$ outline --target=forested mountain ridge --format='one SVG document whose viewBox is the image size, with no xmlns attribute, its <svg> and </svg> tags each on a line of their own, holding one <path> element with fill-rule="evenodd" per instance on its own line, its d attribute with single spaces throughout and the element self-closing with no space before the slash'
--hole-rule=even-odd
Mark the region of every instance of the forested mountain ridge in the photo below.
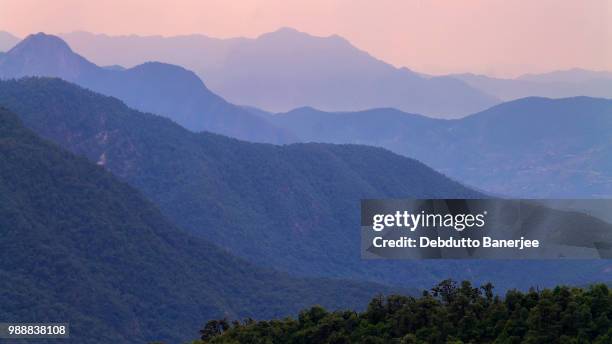
<svg viewBox="0 0 612 344">
<path fill-rule="evenodd" d="M 388 288 L 373 284 L 321 279 L 307 279 L 291 278 L 284 274 L 256 267 L 199 238 L 194 237 L 170 224 L 155 207 L 137 191 L 101 168 L 40 138 L 22 126 L 18 117 L 2 107 L 0 111 L 0 230 L 0 256 L 3 266 L 0 270 L 1 319 L 6 322 L 70 322 L 70 343 L 129 343 L 159 340 L 178 342 L 189 338 L 206 318 L 222 316 L 264 318 L 291 315 L 301 308 L 325 303 L 331 307 L 363 307 L 372 293 L 389 292 Z"/>
<path fill-rule="evenodd" d="M 39 33 L 27 37 L 0 58 L 0 78 L 18 78 L 26 76 L 37 76 L 58 77 L 101 93 L 119 98 L 132 107 L 143 111 L 155 113 L 169 118 L 193 131 L 209 131 L 252 141 L 277 143 L 286 142 L 291 136 L 259 117 L 253 115 L 239 107 L 229 103 L 209 90 L 194 73 L 181 67 L 162 63 L 148 62 L 129 69 L 111 69 L 99 67 L 72 51 L 64 41 L 56 36 Z"/>
<path fill-rule="evenodd" d="M 310 108 L 300 108 L 288 113 L 266 116 L 276 125 L 291 131 L 304 142 L 357 143 L 383 147 L 403 155 L 417 159 L 455 179 L 472 186 L 498 194 L 528 198 L 558 197 L 571 198 L 607 197 L 612 195 L 612 157 L 612 100 L 584 97 L 557 99 L 531 97 L 501 104 L 479 113 L 456 120 L 437 120 L 392 109 L 374 109 L 365 111 L 329 113 Z"/>
<path fill-rule="evenodd" d="M 302 275 L 360 279 L 413 287 L 429 285 L 444 278 L 469 278 L 479 282 L 492 280 L 504 288 L 604 280 L 610 270 L 606 261 L 592 261 L 587 265 L 578 261 L 537 261 L 528 263 L 503 261 L 364 261 L 359 258 L 359 200 L 365 198 L 476 198 L 484 195 L 462 186 L 416 161 L 402 157 L 379 148 L 352 145 L 300 144 L 281 146 L 243 142 L 208 133 L 192 133 L 164 118 L 131 110 L 116 99 L 102 96 L 57 79 L 32 78 L 0 82 L 0 103 L 21 114 L 25 124 L 41 135 L 103 166 L 139 190 L 157 205 L 167 217 L 181 227 L 206 238 L 236 254 L 253 262 Z"/>
</svg>

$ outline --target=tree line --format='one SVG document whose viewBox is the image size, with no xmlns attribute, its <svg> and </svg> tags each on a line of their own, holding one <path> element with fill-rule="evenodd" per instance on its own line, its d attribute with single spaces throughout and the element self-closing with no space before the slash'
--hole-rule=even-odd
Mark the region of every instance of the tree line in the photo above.
<svg viewBox="0 0 612 344">
<path fill-rule="evenodd" d="M 256 321 L 252 319 L 231 322 L 226 319 L 210 320 L 200 331 L 201 338 L 192 344 L 249 343 L 318 343 L 341 344 L 356 343 L 371 344 L 384 343 L 413 344 L 438 343 L 442 344 L 483 343 L 507 344 L 522 343 L 558 343 L 565 344 L 594 343 L 599 344 L 612 343 L 612 294 L 605 284 L 594 285 L 587 288 L 576 288 L 561 286 L 550 289 L 531 289 L 526 292 L 515 290 L 508 291 L 504 297 L 495 294 L 493 285 L 487 284 L 477 287 L 466 281 L 459 283 L 452 280 L 445 280 L 418 297 L 396 295 L 378 296 L 371 300 L 365 311 L 360 312 L 351 310 L 329 311 L 318 305 L 300 312 L 297 318 Z"/>
</svg>

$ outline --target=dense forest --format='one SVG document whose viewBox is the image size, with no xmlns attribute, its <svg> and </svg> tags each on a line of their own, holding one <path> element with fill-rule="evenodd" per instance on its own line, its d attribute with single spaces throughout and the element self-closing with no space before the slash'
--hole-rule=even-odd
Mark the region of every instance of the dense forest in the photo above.
<svg viewBox="0 0 612 344">
<path fill-rule="evenodd" d="M 362 343 L 435 344 L 488 343 L 503 344 L 526 343 L 556 343 L 567 344 L 590 343 L 612 343 L 612 294 L 606 284 L 594 285 L 587 288 L 572 288 L 563 286 L 540 290 L 532 289 L 527 292 L 512 290 L 502 297 L 494 293 L 494 287 L 490 283 L 477 287 L 466 281 L 459 284 L 451 280 L 445 280 L 418 297 L 393 295 L 375 297 L 364 312 L 346 311 L 329 312 L 319 305 L 302 311 L 297 318 L 265 321 L 244 320 L 231 322 L 226 319 L 209 321 L 200 332 L 201 338 L 192 344 L 215 343 L 327 343 L 331 344 Z"/>
<path fill-rule="evenodd" d="M 0 108 L 0 252 L 0 320 L 6 322 L 70 322 L 70 339 L 61 339 L 62 343 L 137 343 L 156 339 L 176 343 L 188 340 L 200 325 L 200 320 L 225 316 L 275 318 L 297 313 L 300 309 L 319 303 L 334 309 L 364 307 L 371 295 L 381 292 L 388 293 L 395 289 L 373 284 L 338 280 L 294 278 L 285 274 L 257 267 L 232 255 L 203 239 L 193 237 L 171 223 L 135 189 L 120 181 L 110 173 L 86 160 L 45 141 L 23 126 L 15 114 Z M 36 339 L 37 343 L 58 342 Z"/>
</svg>

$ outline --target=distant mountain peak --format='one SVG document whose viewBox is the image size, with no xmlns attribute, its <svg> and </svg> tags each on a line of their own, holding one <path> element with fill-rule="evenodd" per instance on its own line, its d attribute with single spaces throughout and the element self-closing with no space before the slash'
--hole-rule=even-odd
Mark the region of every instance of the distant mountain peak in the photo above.
<svg viewBox="0 0 612 344">
<path fill-rule="evenodd" d="M 56 52 L 73 53 L 73 52 L 66 42 L 57 36 L 43 33 L 42 31 L 38 33 L 29 35 L 8 52 L 12 54 L 22 52 L 34 50 L 37 52 L 52 52 L 52 51 Z"/>
<path fill-rule="evenodd" d="M 257 39 L 293 39 L 297 38 L 310 39 L 329 40 L 333 40 L 341 42 L 350 44 L 350 42 L 342 36 L 335 34 L 327 36 L 318 36 L 289 27 L 281 27 L 275 31 L 264 33 L 257 37 Z"/>
<path fill-rule="evenodd" d="M 282 27 L 274 31 L 264 33 L 260 35 L 255 39 L 260 40 L 275 40 L 282 39 L 280 40 L 289 39 L 293 39 L 298 37 L 305 38 L 309 38 L 314 37 L 309 34 L 290 27 Z"/>
<path fill-rule="evenodd" d="M 196 74 L 187 69 L 181 66 L 162 62 L 154 61 L 148 61 L 139 65 L 132 68 L 132 69 L 136 69 L 140 68 L 141 69 L 164 70 L 170 70 L 179 72 L 188 73 L 195 75 Z"/>
<path fill-rule="evenodd" d="M 25 76 L 45 76 L 58 77 L 72 81 L 84 74 L 94 71 L 97 67 L 79 55 L 73 52 L 66 42 L 57 36 L 46 34 L 41 32 L 36 34 L 31 34 L 24 39 L 7 52 L 0 61 L 0 77 L 13 78 L 17 78 Z"/>
<path fill-rule="evenodd" d="M 198 97 L 212 97 L 213 95 L 199 77 L 193 72 L 180 66 L 161 62 L 149 61 L 131 68 L 123 71 L 129 74 L 138 74 L 141 81 L 146 83 L 159 89 L 165 89 L 170 86 L 169 92 L 172 89 L 181 88 L 183 93 L 197 92 Z"/>
<path fill-rule="evenodd" d="M 259 36 L 272 35 L 291 34 L 295 34 L 308 35 L 307 33 L 303 32 L 291 27 L 281 27 L 276 30 L 262 34 L 262 35 Z"/>
<path fill-rule="evenodd" d="M 293 33 L 305 34 L 305 33 L 298 30 L 294 28 L 286 26 L 282 27 L 280 27 L 280 28 L 274 31 L 275 32 L 282 33 L 280 32 Z"/>
</svg>

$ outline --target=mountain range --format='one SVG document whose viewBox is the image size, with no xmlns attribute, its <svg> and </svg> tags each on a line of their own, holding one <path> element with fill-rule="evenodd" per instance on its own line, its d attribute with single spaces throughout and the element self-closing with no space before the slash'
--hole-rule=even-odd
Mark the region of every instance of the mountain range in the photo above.
<svg viewBox="0 0 612 344">
<path fill-rule="evenodd" d="M 107 69 L 119 71 L 151 61 L 158 61 L 179 65 L 194 71 L 216 92 L 234 103 L 258 107 L 273 112 L 284 112 L 304 106 L 310 106 L 327 111 L 357 111 L 371 108 L 392 107 L 406 112 L 423 114 L 432 117 L 455 118 L 481 111 L 500 102 L 533 96 L 556 98 L 583 96 L 612 98 L 612 72 L 588 70 L 577 68 L 546 73 L 524 75 L 511 80 L 467 73 L 442 76 L 427 75 L 404 68 L 396 68 L 361 51 L 340 36 L 316 37 L 286 27 L 252 39 L 242 38 L 220 39 L 199 35 L 169 37 L 155 36 L 112 36 L 75 32 L 60 35 L 77 51 Z M 181 101 L 186 104 L 173 112 L 180 124 L 197 131 L 210 128 L 215 132 L 227 134 L 227 121 L 217 130 L 213 124 L 203 126 L 194 112 L 202 112 L 195 103 L 199 92 L 190 91 L 191 96 Z M 145 107 L 141 98 L 127 99 L 131 100 L 129 105 L 144 111 L 169 112 L 177 102 Z M 7 50 L 19 40 L 8 33 L 1 33 L 0 38 L 0 51 Z M 285 142 L 288 133 L 279 133 L 273 143 Z M 121 98 L 126 95 L 124 90 L 111 95 Z M 99 91 L 113 90 L 116 85 L 108 85 Z M 228 112 L 227 106 L 212 108 Z M 240 128 L 239 132 L 245 135 L 246 129 Z M 189 88 L 177 87 L 183 92 Z"/>
<path fill-rule="evenodd" d="M 197 72 L 211 88 L 234 103 L 254 106 L 274 112 L 285 112 L 297 107 L 310 106 L 327 111 L 353 111 L 381 107 L 392 107 L 407 112 L 424 114 L 433 117 L 454 118 L 480 111 L 502 101 L 534 96 L 558 98 L 580 96 L 612 98 L 612 73 L 575 69 L 522 76 L 515 79 L 503 79 L 471 74 L 454 74 L 443 76 L 426 75 L 404 68 L 396 68 L 358 49 L 341 36 L 316 37 L 287 27 L 252 39 L 242 38 L 218 39 L 200 35 L 170 37 L 152 36 L 113 36 L 76 32 L 61 35 L 75 50 L 100 64 L 120 64 L 131 66 L 150 60 L 179 64 Z"/>
<path fill-rule="evenodd" d="M 145 63 L 129 69 L 99 67 L 72 51 L 64 41 L 55 36 L 40 33 L 28 36 L 0 58 L 0 78 L 19 78 L 25 76 L 40 76 L 59 77 L 96 91 L 119 98 L 127 104 L 142 111 L 151 112 L 169 117 L 186 128 L 195 131 L 205 130 L 250 141 L 279 143 L 287 141 L 290 136 L 259 117 L 253 115 L 239 107 L 229 103 L 209 90 L 194 73 L 177 66 L 160 63 Z"/>
<path fill-rule="evenodd" d="M 372 145 L 386 148 L 397 153 L 417 159 L 445 174 L 468 185 L 500 195 L 528 198 L 603 198 L 612 196 L 612 100 L 583 97 L 556 99 L 531 97 L 501 104 L 479 113 L 456 120 L 442 120 L 406 113 L 392 109 L 374 109 L 365 111 L 329 113 L 307 107 L 276 115 L 258 113 L 279 127 L 284 128 L 306 142 L 348 143 Z"/>
<path fill-rule="evenodd" d="M 72 343 L 182 341 L 193 336 L 203 320 L 213 318 L 282 317 L 312 305 L 359 308 L 375 293 L 427 287 L 445 278 L 470 279 L 476 283 L 493 282 L 502 290 L 611 280 L 612 267 L 608 260 L 586 261 L 372 261 L 360 259 L 359 199 L 369 198 L 488 198 L 491 194 L 520 197 L 609 197 L 612 193 L 612 100 L 584 97 L 557 99 L 531 97 L 503 103 L 460 119 L 436 119 L 387 108 L 332 113 L 305 106 L 278 115 L 249 106 L 235 106 L 209 90 L 198 76 L 182 67 L 151 61 L 125 69 L 117 59 L 96 65 L 77 54 L 58 37 L 38 33 L 28 37 L 0 56 L 0 108 L 0 134 L 0 228 L 4 228 L 1 244 L 0 294 L 7 299 L 0 309 L 0 319 L 14 321 L 70 321 Z M 253 39 L 216 40 L 202 36 L 173 37 L 93 37 L 108 45 L 134 43 L 123 55 L 128 59 L 140 59 L 139 51 L 154 54 L 191 50 L 191 62 L 219 81 L 226 72 L 230 100 L 252 96 L 250 105 L 272 102 L 279 108 L 311 99 L 330 109 L 350 104 L 356 108 L 379 102 L 426 109 L 439 116 L 458 116 L 497 102 L 464 76 L 433 78 L 393 67 L 375 59 L 336 36 L 322 38 L 284 29 Z M 573 211 L 572 205 L 561 202 L 556 209 L 530 208 L 542 218 L 562 213 L 564 221 L 555 224 L 555 235 L 594 241 L 575 229 L 577 222 L 609 241 L 610 224 Z M 518 77 L 517 82 L 532 84 L 591 82 L 594 75 L 607 79 L 606 72 L 573 71 Z M 0 48 L 11 43 L 11 37 L 0 35 Z"/>
<path fill-rule="evenodd" d="M 606 71 L 595 71 L 578 68 L 571 69 L 537 74 L 525 74 L 518 77 L 518 80 L 541 82 L 585 82 L 596 79 L 612 79 L 612 72 Z"/>
<path fill-rule="evenodd" d="M 442 117 L 455 117 L 479 111 L 497 103 L 497 99 L 473 88 L 458 79 L 450 77 L 440 77 L 426 78 L 406 68 L 397 68 L 376 58 L 357 48 L 341 36 L 317 37 L 289 28 L 283 28 L 252 39 L 244 38 L 218 39 L 200 35 L 170 37 L 152 36 L 143 37 L 131 35 L 117 37 L 78 32 L 61 35 L 76 51 L 99 64 L 132 66 L 148 61 L 159 61 L 179 65 L 194 71 L 217 93 L 234 103 L 254 106 L 276 112 L 307 105 L 332 111 L 341 110 L 360 110 L 375 107 L 393 107 L 407 111 Z"/>
<path fill-rule="evenodd" d="M 100 95 L 57 79 L 30 79 L 0 82 L 0 103 L 19 114 L 26 125 L 40 135 L 101 166 L 139 190 L 145 197 L 154 202 L 171 222 L 253 263 L 298 275 L 355 279 L 419 288 L 449 277 L 459 279 L 468 278 L 480 282 L 492 281 L 503 288 L 527 288 L 531 286 L 608 280 L 610 268 L 607 261 L 538 261 L 526 263 L 518 261 L 383 261 L 359 259 L 359 200 L 365 198 L 477 198 L 485 196 L 447 178 L 417 161 L 397 155 L 383 149 L 356 145 L 298 144 L 279 146 L 244 142 L 209 133 L 192 133 L 162 117 L 131 110 L 118 100 Z"/>
<path fill-rule="evenodd" d="M 323 304 L 336 308 L 349 306 L 363 308 L 373 293 L 389 293 L 392 289 L 373 284 L 321 279 L 302 279 L 254 266 L 231 255 L 205 240 L 190 235 L 167 221 L 158 210 L 137 191 L 98 166 L 40 138 L 22 126 L 17 116 L 4 109 L 0 109 L 0 227 L 3 231 L 0 240 L 0 258 L 4 266 L 0 270 L 1 318 L 6 322 L 70 322 L 70 343 L 125 343 L 161 341 L 181 342 L 195 336 L 206 319 L 224 317 L 237 318 L 250 317 L 263 319 L 296 314 L 301 307 Z"/>
<path fill-rule="evenodd" d="M 509 79 L 495 78 L 482 75 L 468 74 L 455 74 L 450 76 L 460 79 L 475 88 L 504 101 L 513 100 L 526 97 L 535 96 L 554 98 L 559 98 L 579 96 L 586 96 L 604 98 L 612 98 L 612 72 L 607 72 L 603 71 L 599 72 L 580 69 L 570 69 L 570 70 L 550 72 L 550 73 L 524 75 L 514 79 Z"/>
</svg>

